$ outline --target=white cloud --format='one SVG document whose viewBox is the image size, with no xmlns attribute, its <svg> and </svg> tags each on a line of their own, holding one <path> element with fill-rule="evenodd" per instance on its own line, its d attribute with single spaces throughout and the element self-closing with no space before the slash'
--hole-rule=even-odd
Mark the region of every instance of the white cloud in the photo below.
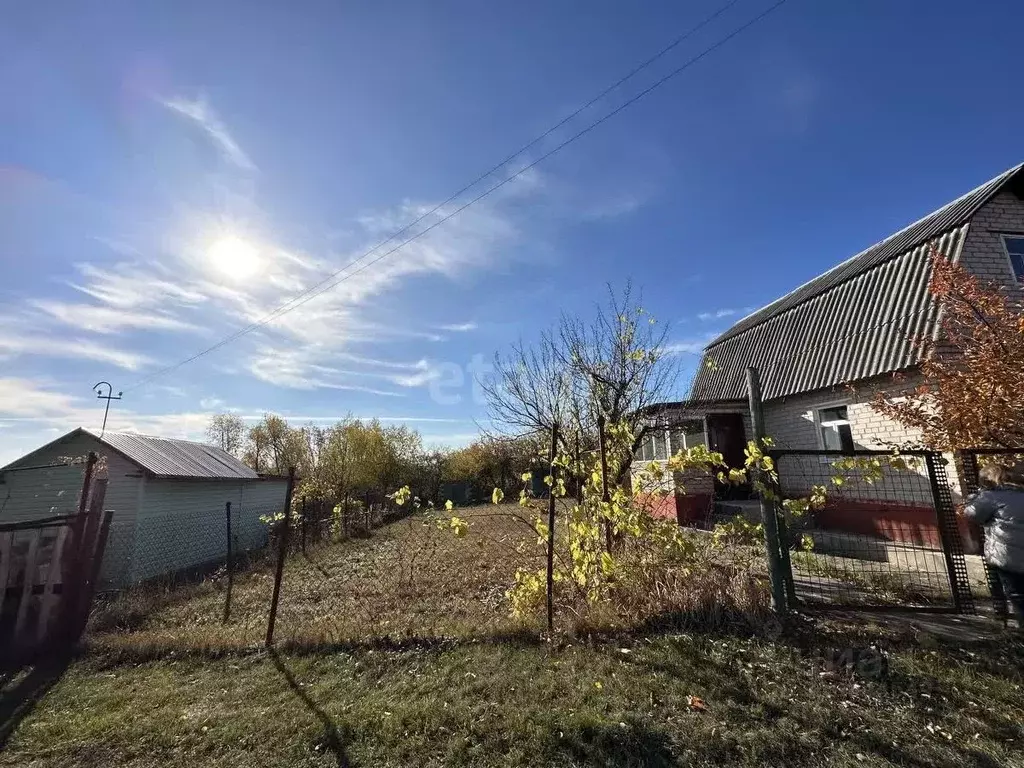
<svg viewBox="0 0 1024 768">
<path fill-rule="evenodd" d="M 204 132 L 218 148 L 225 158 L 241 169 L 248 171 L 255 171 L 256 167 L 232 136 L 227 127 L 216 114 L 203 97 L 193 100 L 178 97 L 161 101 L 164 106 L 172 111 L 189 119 Z"/>
<path fill-rule="evenodd" d="M 385 342 L 415 339 L 442 341 L 445 333 L 468 333 L 478 326 L 472 319 L 429 328 L 412 316 L 415 303 L 393 301 L 400 288 L 427 274 L 454 280 L 510 262 L 519 233 L 518 222 L 524 199 L 544 187 L 538 175 L 529 173 L 431 231 L 424 231 L 456 208 L 449 206 L 436 211 L 402 236 L 423 235 L 361 272 L 353 262 L 386 234 L 431 211 L 432 204 L 409 202 L 387 210 L 362 214 L 357 230 L 363 233 L 342 252 L 313 255 L 278 244 L 267 234 L 205 213 L 184 211 L 156 242 L 126 242 L 124 235 L 114 241 L 117 255 L 112 261 L 79 263 L 69 284 L 88 300 L 67 301 L 41 296 L 27 301 L 20 310 L 40 320 L 7 333 L 0 316 L 0 356 L 26 354 L 92 359 L 135 371 L 152 362 L 168 364 L 199 350 L 183 343 L 172 359 L 150 360 L 152 344 L 137 351 L 125 342 L 111 343 L 117 335 L 131 331 L 228 335 L 255 322 L 259 327 L 230 345 L 240 358 L 220 362 L 275 386 L 307 390 L 322 388 L 358 391 L 389 397 L 403 396 L 402 389 L 426 385 L 439 375 L 423 360 L 390 360 L 380 350 Z M 226 235 L 244 239 L 261 266 L 252 277 L 230 276 L 210 256 L 210 245 Z M 218 131 L 218 124 L 204 102 L 172 101 L 167 106 Z M 285 312 L 277 312 L 284 301 L 309 290 Z M 394 241 L 372 253 L 362 265 L 397 245 Z M 372 344 L 373 354 L 362 354 Z"/>
<path fill-rule="evenodd" d="M 439 326 L 440 329 L 445 331 L 458 333 L 476 330 L 479 327 L 475 321 L 469 321 L 464 323 L 444 324 Z"/>
<path fill-rule="evenodd" d="M 102 421 L 103 404 L 88 396 L 72 396 L 60 390 L 55 382 L 49 379 L 31 379 L 15 377 L 0 377 L 0 421 L 6 425 L 4 441 L 0 445 L 0 467 L 50 440 L 56 435 L 83 426 L 89 429 L 98 430 Z M 107 425 L 108 431 L 125 431 L 201 440 L 211 414 L 207 412 L 190 412 L 147 414 L 130 411 L 123 402 L 112 404 Z"/>
<path fill-rule="evenodd" d="M 716 320 L 738 315 L 746 315 L 753 310 L 749 306 L 742 308 L 724 308 L 712 311 L 699 313 L 697 319 L 704 321 Z"/>
<path fill-rule="evenodd" d="M 84 359 L 111 364 L 123 369 L 134 371 L 151 362 L 151 358 L 145 355 L 117 348 L 107 343 L 100 343 L 84 338 L 74 338 L 63 336 L 48 336 L 38 333 L 24 332 L 16 326 L 10 325 L 6 327 L 0 326 L 0 356 L 25 355 L 70 359 Z"/>
<path fill-rule="evenodd" d="M 700 355 L 708 344 L 716 338 L 721 333 L 716 331 L 695 337 L 680 340 L 666 344 L 664 348 L 664 352 L 671 355 L 680 354 L 689 354 Z"/>
<path fill-rule="evenodd" d="M 160 312 L 145 312 L 106 306 L 63 302 L 48 300 L 31 300 L 28 304 L 62 323 L 81 330 L 104 334 L 110 334 L 128 328 L 154 330 L 197 330 L 196 326 Z"/>
<path fill-rule="evenodd" d="M 424 386 L 433 381 L 439 379 L 441 375 L 441 371 L 439 367 L 431 364 L 424 360 L 422 360 L 417 363 L 415 371 L 410 373 L 392 374 L 388 376 L 389 380 L 400 386 L 405 387 L 412 388 Z"/>
<path fill-rule="evenodd" d="M 354 378 L 376 375 L 365 371 L 339 369 L 319 360 L 327 355 L 314 348 L 284 350 L 264 346 L 250 361 L 249 370 L 252 375 L 265 382 L 279 386 L 303 390 L 311 390 L 321 388 L 356 391 L 382 396 L 401 397 L 403 393 L 359 383 Z"/>
</svg>

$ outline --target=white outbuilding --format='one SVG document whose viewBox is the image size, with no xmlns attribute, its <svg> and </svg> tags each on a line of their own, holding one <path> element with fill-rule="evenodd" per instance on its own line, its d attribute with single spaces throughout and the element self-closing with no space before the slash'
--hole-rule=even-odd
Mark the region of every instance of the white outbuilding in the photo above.
<svg viewBox="0 0 1024 768">
<path fill-rule="evenodd" d="M 226 559 L 229 502 L 231 538 L 236 552 L 261 548 L 267 541 L 266 519 L 284 511 L 288 478 L 259 475 L 229 453 L 208 444 L 128 433 L 107 432 L 101 437 L 81 427 L 0 468 L 0 523 L 39 519 L 75 511 L 82 487 L 82 458 L 93 452 L 101 458 L 99 476 L 108 479 L 103 508 L 114 512 L 101 575 L 101 588 L 114 588 L 209 566 Z"/>
</svg>

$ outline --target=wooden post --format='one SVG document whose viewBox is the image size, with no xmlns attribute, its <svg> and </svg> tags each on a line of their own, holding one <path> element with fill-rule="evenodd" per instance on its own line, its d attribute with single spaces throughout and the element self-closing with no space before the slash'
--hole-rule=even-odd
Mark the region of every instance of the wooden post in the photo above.
<svg viewBox="0 0 1024 768">
<path fill-rule="evenodd" d="M 233 549 L 231 515 L 231 502 L 227 501 L 225 505 L 226 519 L 226 568 L 227 582 L 223 621 L 226 625 L 230 619 L 231 601 L 233 586 Z"/>
<path fill-rule="evenodd" d="M 85 629 L 93 599 L 97 589 L 106 545 L 110 529 L 113 514 L 113 510 L 106 510 L 102 515 L 102 521 L 96 538 L 91 570 L 84 595 L 81 603 L 78 630 L 79 634 Z M 96 514 L 100 514 L 98 508 Z"/>
<path fill-rule="evenodd" d="M 79 553 L 81 560 L 78 572 L 72 575 L 79 587 L 74 594 L 73 610 L 74 620 L 70 641 L 75 642 L 85 627 L 99 578 L 111 523 L 112 511 L 103 512 L 107 482 L 106 478 L 96 481 L 91 497 L 83 539 L 83 547 Z"/>
<path fill-rule="evenodd" d="M 272 645 L 277 612 L 279 601 L 285 559 L 287 550 L 290 522 L 290 510 L 295 478 L 295 468 L 291 466 L 289 470 L 284 513 L 280 526 L 278 556 L 265 643 L 268 648 Z"/>
<path fill-rule="evenodd" d="M 301 550 L 303 554 L 306 554 L 307 524 L 307 511 L 306 498 L 304 495 L 301 500 Z"/>
<path fill-rule="evenodd" d="M 74 632 L 77 616 L 78 594 L 82 587 L 82 574 L 86 556 L 87 526 L 88 517 L 87 511 L 92 485 L 92 478 L 98 458 L 95 452 L 90 452 L 87 459 L 76 517 L 72 524 L 70 551 L 67 566 L 69 578 L 65 578 L 62 584 L 62 619 L 70 637 Z"/>
<path fill-rule="evenodd" d="M 760 493 L 761 515 L 766 538 L 766 543 L 773 608 L 781 619 L 788 613 L 788 597 L 778 527 L 777 509 L 774 500 L 765 498 L 765 493 Z M 759 374 L 756 368 L 748 367 L 746 371 L 749 407 L 755 442 L 763 446 L 762 440 L 766 436 Z"/>
<path fill-rule="evenodd" d="M 606 421 L 602 413 L 598 418 L 600 460 L 601 470 L 602 494 L 602 501 L 606 504 L 610 502 L 610 492 L 608 482 L 608 471 L 606 437 L 605 431 Z M 604 524 L 606 544 L 606 549 L 610 555 L 613 548 L 613 536 L 611 520 L 605 519 Z"/>
<path fill-rule="evenodd" d="M 578 430 L 575 435 L 576 493 L 577 505 L 583 505 L 585 475 L 582 465 L 580 442 L 580 434 Z"/>
<path fill-rule="evenodd" d="M 553 630 L 554 614 L 553 600 L 554 578 L 554 558 L 556 502 L 555 489 L 556 485 L 555 468 L 555 460 L 557 451 L 558 425 L 556 421 L 552 426 L 549 469 L 551 484 L 549 490 L 547 559 L 546 568 L 546 592 L 547 622 L 549 632 Z"/>
</svg>

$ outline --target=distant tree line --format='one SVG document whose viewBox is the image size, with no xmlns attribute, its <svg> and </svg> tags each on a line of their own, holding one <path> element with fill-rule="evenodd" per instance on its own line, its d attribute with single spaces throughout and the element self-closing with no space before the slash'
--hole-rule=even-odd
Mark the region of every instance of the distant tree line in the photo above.
<svg viewBox="0 0 1024 768">
<path fill-rule="evenodd" d="M 283 475 L 293 466 L 300 480 L 299 493 L 311 498 L 334 500 L 362 497 L 366 492 L 378 496 L 407 485 L 421 498 L 441 503 L 446 484 L 469 483 L 474 498 L 489 498 L 494 486 L 513 492 L 522 486 L 521 474 L 538 466 L 542 441 L 524 437 L 484 436 L 462 448 L 445 447 L 425 449 L 419 432 L 404 425 L 385 426 L 378 420 L 345 419 L 327 427 L 310 424 L 295 427 L 278 415 L 266 414 L 257 422 L 248 424 L 236 414 L 224 413 L 212 417 L 207 429 L 207 441 L 232 454 L 260 474 Z"/>
</svg>

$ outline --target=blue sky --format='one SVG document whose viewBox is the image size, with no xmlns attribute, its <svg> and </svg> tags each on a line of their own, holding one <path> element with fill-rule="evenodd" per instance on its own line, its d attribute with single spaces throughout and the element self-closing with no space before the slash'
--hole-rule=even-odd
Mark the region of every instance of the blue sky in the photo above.
<svg viewBox="0 0 1024 768">
<path fill-rule="evenodd" d="M 433 443 L 465 443 L 487 413 L 471 383 L 475 369 L 520 336 L 530 339 L 564 312 L 590 312 L 607 284 L 635 280 L 651 313 L 672 326 L 672 342 L 691 367 L 702 344 L 740 317 L 1022 159 L 1019 38 L 1024 9 L 1016 2 L 789 1 L 772 15 L 585 137 L 392 256 L 288 314 L 189 365 L 133 389 L 145 377 L 218 341 L 334 271 L 537 135 L 723 3 L 644 3 L 188 2 L 149 4 L 108 1 L 9 4 L 0 39 L 0 463 L 74 426 L 98 427 L 102 412 L 89 387 L 104 378 L 127 393 L 112 411 L 110 427 L 199 438 L 210 413 L 228 408 L 248 417 L 272 410 L 297 421 L 334 421 L 348 413 L 408 422 Z M 771 4 L 741 0 L 707 28 L 492 178 L 512 173 Z"/>
</svg>

